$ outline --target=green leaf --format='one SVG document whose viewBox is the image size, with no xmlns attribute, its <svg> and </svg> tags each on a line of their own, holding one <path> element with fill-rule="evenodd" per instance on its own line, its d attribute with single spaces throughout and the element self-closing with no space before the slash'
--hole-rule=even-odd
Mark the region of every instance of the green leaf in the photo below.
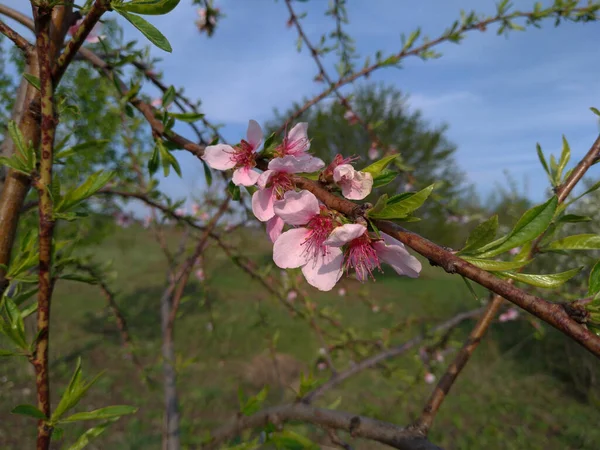
<svg viewBox="0 0 600 450">
<path fill-rule="evenodd" d="M 537 154 L 541 164 L 548 175 L 549 177 L 550 175 L 550 171 L 547 162 L 545 158 L 541 147 L 539 143 L 537 143 L 536 146 Z"/>
<path fill-rule="evenodd" d="M 500 272 L 500 274 L 505 276 L 530 285 L 542 288 L 557 288 L 579 273 L 583 267 L 580 267 L 563 272 L 549 275 L 530 274 L 506 272 Z"/>
<path fill-rule="evenodd" d="M 162 141 L 157 141 L 160 153 L 160 156 L 162 160 L 163 169 L 165 177 L 169 175 L 170 167 L 172 167 L 181 179 L 182 174 L 181 169 L 179 163 L 173 154 L 163 145 Z"/>
<path fill-rule="evenodd" d="M 593 296 L 600 292 L 600 259 L 592 269 L 590 273 L 589 279 L 589 283 L 588 296 Z"/>
<path fill-rule="evenodd" d="M 403 192 L 405 193 L 396 194 L 389 198 L 387 203 L 388 205 L 392 204 L 397 203 L 407 198 L 411 197 L 416 194 L 414 193 L 416 192 Z"/>
<path fill-rule="evenodd" d="M 277 431 L 270 433 L 270 441 L 274 443 L 276 448 L 288 450 L 317 450 L 322 447 L 314 443 L 308 438 L 290 430 L 284 430 L 282 431 Z"/>
<path fill-rule="evenodd" d="M 165 108 L 169 107 L 176 97 L 176 91 L 175 89 L 171 84 L 164 93 L 162 99 L 162 107 Z"/>
<path fill-rule="evenodd" d="M 0 349 L 0 357 L 18 356 L 17 355 L 19 354 L 9 350 Z"/>
<path fill-rule="evenodd" d="M 543 249 L 545 250 L 595 250 L 600 249 L 600 235 L 594 234 L 583 234 L 579 235 L 575 235 L 566 237 L 552 242 Z"/>
<path fill-rule="evenodd" d="M 381 211 L 375 214 L 369 214 L 369 217 L 376 219 L 393 219 L 404 218 L 406 217 L 415 210 L 422 206 L 431 193 L 435 185 L 431 185 L 426 188 L 409 197 L 403 199 L 390 205 L 389 200 L 387 206 Z"/>
<path fill-rule="evenodd" d="M 168 113 L 169 115 L 170 116 L 178 120 L 188 123 L 192 123 L 197 121 L 203 118 L 205 114 L 192 112 L 188 112 L 186 113 Z"/>
<path fill-rule="evenodd" d="M 79 437 L 75 443 L 65 449 L 66 450 L 81 450 L 89 444 L 91 440 L 95 438 L 101 434 L 107 427 L 119 419 L 113 419 L 92 428 L 91 428 L 86 431 Z"/>
<path fill-rule="evenodd" d="M 553 196 L 552 198 L 543 204 L 534 207 L 524 213 L 510 233 L 506 237 L 489 244 L 480 249 L 482 251 L 477 253 L 479 257 L 488 257 L 495 256 L 532 240 L 543 233 L 549 226 L 553 218 L 558 202 L 557 196 Z"/>
<path fill-rule="evenodd" d="M 486 221 L 478 225 L 470 234 L 463 248 L 457 254 L 467 253 L 470 251 L 476 250 L 492 241 L 496 234 L 498 227 L 498 216 L 496 214 Z"/>
<path fill-rule="evenodd" d="M 76 413 L 66 418 L 59 421 L 61 423 L 73 422 L 77 421 L 90 420 L 105 419 L 118 418 L 124 415 L 133 414 L 139 409 L 136 407 L 124 405 L 114 405 L 87 412 Z"/>
<path fill-rule="evenodd" d="M 169 42 L 163 34 L 158 29 L 141 17 L 133 14 L 131 14 L 119 9 L 114 9 L 127 20 L 136 28 L 152 43 L 159 48 L 167 52 L 172 52 L 172 48 Z"/>
<path fill-rule="evenodd" d="M 373 208 L 369 210 L 370 213 L 374 213 L 374 214 L 384 209 L 387 204 L 388 198 L 388 194 L 384 194 L 379 197 L 379 198 Z"/>
<path fill-rule="evenodd" d="M 18 414 L 28 416 L 36 419 L 43 420 L 47 419 L 43 412 L 36 407 L 32 405 L 28 404 L 23 404 L 15 407 L 11 412 L 13 414 Z"/>
<path fill-rule="evenodd" d="M 256 396 L 250 397 L 246 400 L 240 412 L 245 415 L 249 416 L 259 411 L 261 407 L 265 400 L 268 393 L 268 386 L 265 386 Z"/>
<path fill-rule="evenodd" d="M 24 73 L 23 76 L 33 87 L 39 91 L 41 91 L 41 83 L 39 78 L 33 75 L 28 73 Z"/>
<path fill-rule="evenodd" d="M 151 158 L 148 161 L 148 169 L 151 175 L 155 174 L 160 164 L 160 157 L 159 146 L 155 144 Z"/>
<path fill-rule="evenodd" d="M 85 151 L 90 150 L 102 151 L 106 145 L 111 141 L 107 139 L 100 139 L 98 140 L 93 140 L 78 144 L 64 150 L 59 151 L 55 155 L 55 159 L 65 158 L 74 154 L 78 154 Z"/>
<path fill-rule="evenodd" d="M 393 161 L 401 155 L 398 154 L 394 154 L 385 157 L 377 161 L 372 164 L 361 170 L 363 172 L 367 172 L 372 174 L 374 178 L 378 175 Z"/>
<path fill-rule="evenodd" d="M 594 107 L 592 107 L 590 108 L 593 113 L 600 117 L 600 110 Z"/>
<path fill-rule="evenodd" d="M 206 182 L 209 187 L 212 185 L 213 177 L 212 178 L 212 173 L 209 167 L 204 160 L 200 160 L 202 161 L 205 177 Z"/>
<path fill-rule="evenodd" d="M 6 321 L 0 318 L 0 331 L 13 341 L 13 342 L 17 347 L 27 351 L 28 349 L 28 345 L 26 339 L 24 323 L 23 317 L 18 307 L 11 298 L 5 297 L 3 299 L 3 303 L 6 319 Z"/>
<path fill-rule="evenodd" d="M 569 162 L 571 153 L 570 148 L 565 136 L 563 134 L 562 139 L 563 143 L 563 147 L 558 165 L 556 178 L 559 183 L 562 178 L 562 174 L 568 163 Z"/>
<path fill-rule="evenodd" d="M 227 187 L 227 191 L 228 193 L 234 201 L 239 201 L 241 196 L 240 187 L 235 185 L 232 181 L 230 181 Z"/>
<path fill-rule="evenodd" d="M 64 196 L 60 202 L 55 208 L 55 212 L 65 212 L 93 195 L 108 183 L 109 181 L 115 174 L 114 172 L 101 170 L 89 176 L 87 180 L 78 187 L 64 195 Z"/>
<path fill-rule="evenodd" d="M 373 188 L 381 187 L 388 184 L 394 180 L 398 176 L 398 172 L 393 171 L 385 169 L 380 173 L 373 178 Z"/>
<path fill-rule="evenodd" d="M 576 215 L 572 214 L 565 214 L 565 215 L 559 218 L 558 222 L 567 223 L 571 223 L 588 222 L 592 221 L 592 218 L 585 216 Z"/>
<path fill-rule="evenodd" d="M 491 260 L 468 257 L 463 257 L 464 260 L 484 270 L 493 272 L 496 271 L 506 271 L 518 269 L 525 266 L 531 262 L 531 260 L 525 261 L 503 261 Z"/>
<path fill-rule="evenodd" d="M 134 0 L 129 2 L 115 4 L 113 7 L 137 14 L 148 15 L 163 15 L 170 12 L 179 4 L 180 0 Z"/>
</svg>

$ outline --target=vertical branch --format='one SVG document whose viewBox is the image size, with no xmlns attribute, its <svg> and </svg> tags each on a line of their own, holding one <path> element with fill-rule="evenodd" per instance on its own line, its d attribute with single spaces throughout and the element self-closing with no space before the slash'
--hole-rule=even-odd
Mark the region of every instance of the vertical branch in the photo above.
<svg viewBox="0 0 600 450">
<path fill-rule="evenodd" d="M 51 272 L 52 250 L 52 241 L 54 226 L 52 199 L 50 195 L 50 188 L 52 181 L 53 148 L 56 126 L 54 106 L 54 97 L 50 56 L 50 40 L 51 8 L 39 6 L 36 22 L 37 31 L 36 42 L 40 70 L 41 104 L 41 140 L 39 174 L 34 180 L 34 184 L 39 196 L 39 285 L 37 323 L 38 334 L 33 365 L 36 371 L 37 399 L 38 409 L 43 412 L 46 417 L 50 417 L 50 397 L 48 365 L 50 306 L 53 287 L 53 282 Z M 42 419 L 38 426 L 37 450 L 44 450 L 49 448 L 52 430 Z"/>
</svg>

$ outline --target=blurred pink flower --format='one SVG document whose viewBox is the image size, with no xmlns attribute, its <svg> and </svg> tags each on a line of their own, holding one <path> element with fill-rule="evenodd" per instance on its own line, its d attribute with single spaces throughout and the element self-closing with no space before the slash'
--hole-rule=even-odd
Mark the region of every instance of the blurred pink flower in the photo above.
<svg viewBox="0 0 600 450">
<path fill-rule="evenodd" d="M 145 217 L 143 223 L 143 227 L 146 228 L 148 228 L 152 222 L 153 219 L 151 215 L 149 214 L 146 216 Z"/>
<path fill-rule="evenodd" d="M 348 109 L 347 109 L 343 117 L 348 121 L 350 125 L 354 125 L 354 124 L 358 123 L 358 118 L 354 112 L 352 110 Z"/>
<path fill-rule="evenodd" d="M 319 371 L 322 371 L 327 369 L 327 364 L 325 362 L 322 362 L 318 363 L 317 367 Z"/>
<path fill-rule="evenodd" d="M 380 307 L 377 305 L 373 305 L 371 309 L 372 309 L 372 312 L 377 313 L 380 311 Z"/>
<path fill-rule="evenodd" d="M 374 146 L 373 145 L 369 148 L 368 153 L 368 157 L 370 160 L 374 160 L 378 158 L 380 154 L 379 150 Z"/>
<path fill-rule="evenodd" d="M 205 274 L 203 269 L 201 268 L 200 268 L 196 270 L 195 274 L 197 279 L 201 282 L 205 281 Z"/>
<path fill-rule="evenodd" d="M 502 322 L 506 322 L 516 320 L 519 316 L 519 312 L 516 308 L 512 308 L 507 311 L 499 316 L 499 321 Z"/>
<path fill-rule="evenodd" d="M 151 101 L 151 106 L 153 106 L 155 108 L 161 108 L 162 106 L 162 99 L 160 98 L 156 98 Z"/>
<path fill-rule="evenodd" d="M 98 32 L 101 26 L 102 25 L 96 24 L 90 32 L 85 39 L 84 41 L 92 44 L 100 42 L 100 40 L 105 38 L 105 35 L 99 35 Z M 74 36 L 77 32 L 82 24 L 84 19 L 83 18 L 78 20 L 75 24 L 69 27 L 68 34 Z"/>
<path fill-rule="evenodd" d="M 340 289 L 339 287 L 338 294 L 340 296 L 345 296 L 346 294 L 346 289 L 342 287 Z"/>
<path fill-rule="evenodd" d="M 208 221 L 210 219 L 210 215 L 206 212 L 204 212 L 200 213 L 200 216 L 199 216 L 202 221 Z"/>
<path fill-rule="evenodd" d="M 516 247 L 509 250 L 509 254 L 514 256 L 520 253 L 521 249 L 521 247 Z"/>
<path fill-rule="evenodd" d="M 287 295 L 287 299 L 290 303 L 294 301 L 298 296 L 297 292 L 293 290 L 290 290 Z"/>
<path fill-rule="evenodd" d="M 133 221 L 132 217 L 128 215 L 121 212 L 117 212 L 119 213 L 116 213 L 114 217 L 115 217 L 116 224 L 121 227 L 125 228 L 129 227 L 132 223 Z"/>
<path fill-rule="evenodd" d="M 427 372 L 424 377 L 424 381 L 428 384 L 433 384 L 436 380 L 436 379 L 435 375 L 429 372 Z"/>
</svg>

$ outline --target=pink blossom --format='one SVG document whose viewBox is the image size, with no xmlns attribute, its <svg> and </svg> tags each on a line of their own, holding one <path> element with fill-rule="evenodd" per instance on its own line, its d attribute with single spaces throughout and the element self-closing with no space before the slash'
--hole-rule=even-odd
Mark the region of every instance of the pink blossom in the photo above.
<svg viewBox="0 0 600 450">
<path fill-rule="evenodd" d="M 268 235 L 270 239 L 273 243 L 277 240 L 282 233 L 284 225 L 284 221 L 279 217 L 274 215 L 272 218 L 267 221 L 266 230 Z"/>
<path fill-rule="evenodd" d="M 310 141 L 308 138 L 307 133 L 308 123 L 302 122 L 295 125 L 284 138 L 282 143 L 276 148 L 275 153 L 281 157 L 288 155 L 299 157 L 301 156 L 308 155 L 308 151 L 310 147 Z"/>
<path fill-rule="evenodd" d="M 155 108 L 161 108 L 162 106 L 162 98 L 156 98 L 151 101 L 151 106 Z"/>
<path fill-rule="evenodd" d="M 119 212 L 115 214 L 115 220 L 117 225 L 124 228 L 128 228 L 131 225 L 133 221 L 132 217 L 128 215 L 121 212 Z"/>
<path fill-rule="evenodd" d="M 343 297 L 344 296 L 346 295 L 346 289 L 342 287 L 338 289 L 338 295 Z"/>
<path fill-rule="evenodd" d="M 346 119 L 349 123 L 351 125 L 358 123 L 358 118 L 354 112 L 351 110 L 349 109 L 348 108 L 344 114 L 344 119 Z"/>
<path fill-rule="evenodd" d="M 286 191 L 294 189 L 294 184 L 291 176 L 296 173 L 313 172 L 318 170 L 326 165 L 321 159 L 305 154 L 298 156 L 289 155 L 279 158 L 275 158 L 269 162 L 268 169 L 259 176 L 257 183 L 259 189 L 252 195 L 252 207 L 254 215 L 261 221 L 269 221 L 275 214 L 272 206 L 276 200 L 281 200 Z"/>
<path fill-rule="evenodd" d="M 296 299 L 298 295 L 296 291 L 292 290 L 290 290 L 287 295 L 287 301 L 291 303 Z"/>
<path fill-rule="evenodd" d="M 200 216 L 199 216 L 202 221 L 208 221 L 210 219 L 210 215 L 206 212 L 204 212 L 200 213 Z"/>
<path fill-rule="evenodd" d="M 203 268 L 198 268 L 195 273 L 197 279 L 201 282 L 205 281 L 205 274 Z"/>
<path fill-rule="evenodd" d="M 521 247 L 516 247 L 509 250 L 509 254 L 514 256 L 515 255 L 519 254 L 521 250 Z"/>
<path fill-rule="evenodd" d="M 378 158 L 380 154 L 379 150 L 373 145 L 369 148 L 368 153 L 368 157 L 370 160 L 374 160 Z"/>
<path fill-rule="evenodd" d="M 319 371 L 323 371 L 327 369 L 327 364 L 324 362 L 319 362 L 317 366 L 317 367 Z"/>
<path fill-rule="evenodd" d="M 414 187 L 411 183 L 407 182 L 404 186 L 404 190 L 407 191 L 411 191 L 413 188 Z"/>
<path fill-rule="evenodd" d="M 325 291 L 331 290 L 342 275 L 343 252 L 339 248 L 326 246 L 325 241 L 337 224 L 325 208 L 321 209 L 317 198 L 308 191 L 304 190 L 299 192 L 291 191 L 286 192 L 283 199 L 275 202 L 273 207 L 276 214 L 285 222 L 294 226 L 306 225 L 304 227 L 294 228 L 283 233 L 276 241 L 274 245 L 273 258 L 276 265 L 283 269 L 301 267 L 304 276 L 308 283 L 320 290 Z"/>
<path fill-rule="evenodd" d="M 502 322 L 506 322 L 516 320 L 519 316 L 519 312 L 516 308 L 512 308 L 507 311 L 499 316 L 499 321 Z"/>
<path fill-rule="evenodd" d="M 433 384 L 436 380 L 436 379 L 435 375 L 429 372 L 427 372 L 424 377 L 424 381 L 428 384 Z"/>
<path fill-rule="evenodd" d="M 201 208 L 199 204 L 195 203 L 194 202 L 191 206 L 192 214 L 195 216 L 197 216 L 200 211 Z"/>
<path fill-rule="evenodd" d="M 153 219 L 151 215 L 146 215 L 144 219 L 143 226 L 145 228 L 149 228 L 150 224 L 151 224 Z"/>
<path fill-rule="evenodd" d="M 91 31 L 90 31 L 85 39 L 86 42 L 93 44 L 100 42 L 100 40 L 105 38 L 105 35 L 99 35 L 98 32 L 100 28 L 100 25 L 96 24 Z M 69 27 L 68 34 L 74 36 L 77 32 L 82 24 L 84 19 L 83 18 L 78 20 L 75 24 Z"/>
<path fill-rule="evenodd" d="M 380 311 L 380 307 L 377 305 L 373 305 L 371 308 L 372 312 L 374 313 L 378 313 Z"/>
<path fill-rule="evenodd" d="M 359 281 L 363 282 L 369 277 L 373 278 L 373 272 L 376 268 L 381 271 L 380 261 L 389 264 L 398 274 L 414 278 L 418 277 L 422 267 L 418 259 L 408 253 L 401 242 L 382 232 L 381 235 L 382 239 L 375 239 L 370 237 L 365 226 L 361 224 L 346 224 L 334 229 L 324 244 L 333 247 L 340 247 L 347 245 L 345 255 L 346 261 L 344 265 L 346 272 L 353 268 Z"/>
<path fill-rule="evenodd" d="M 367 172 L 356 171 L 351 164 L 343 164 L 336 167 L 333 172 L 333 179 L 340 187 L 344 196 L 349 199 L 356 200 L 361 200 L 370 194 L 373 184 L 373 178 L 371 173 Z"/>
<path fill-rule="evenodd" d="M 444 362 L 444 356 L 442 352 L 438 351 L 435 353 L 435 357 L 436 361 L 441 363 Z"/>
<path fill-rule="evenodd" d="M 175 215 L 180 216 L 178 217 L 186 216 L 186 210 L 183 208 L 177 208 L 175 211 Z"/>
<path fill-rule="evenodd" d="M 247 131 L 247 140 L 242 140 L 239 144 L 234 147 L 224 144 L 219 144 L 206 147 L 205 152 L 202 158 L 212 169 L 221 170 L 235 169 L 232 180 L 235 185 L 250 186 L 256 184 L 259 177 L 259 173 L 253 170 L 256 165 L 256 152 L 262 142 L 263 134 L 261 127 L 256 121 L 250 119 Z"/>
</svg>

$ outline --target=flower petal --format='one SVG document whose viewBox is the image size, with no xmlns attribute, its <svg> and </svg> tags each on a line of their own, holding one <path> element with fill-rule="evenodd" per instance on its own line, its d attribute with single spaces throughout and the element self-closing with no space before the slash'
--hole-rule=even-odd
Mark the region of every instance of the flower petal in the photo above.
<svg viewBox="0 0 600 450">
<path fill-rule="evenodd" d="M 266 226 L 266 230 L 272 242 L 275 242 L 281 235 L 283 230 L 284 224 L 283 220 L 277 216 L 273 216 L 269 221 L 268 219 Z"/>
<path fill-rule="evenodd" d="M 325 163 L 320 159 L 307 154 L 299 156 L 287 155 L 283 157 L 274 159 L 269 162 L 268 168 L 279 172 L 290 173 L 307 173 L 314 172 L 324 167 Z"/>
<path fill-rule="evenodd" d="M 348 164 L 341 164 L 336 166 L 333 172 L 333 178 L 336 183 L 345 182 L 349 182 L 353 179 L 356 172 L 352 165 Z"/>
<path fill-rule="evenodd" d="M 295 125 L 290 131 L 287 136 L 288 140 L 291 144 L 293 146 L 294 154 L 304 153 L 309 150 L 310 146 L 310 142 L 308 138 L 307 133 L 308 123 L 304 122 L 300 122 Z"/>
<path fill-rule="evenodd" d="M 348 182 L 343 181 L 339 183 L 343 194 L 347 199 L 358 200 L 362 200 L 370 194 L 373 184 L 373 178 L 371 173 L 356 171 L 352 180 Z"/>
<path fill-rule="evenodd" d="M 420 261 L 416 258 L 408 253 L 401 242 L 384 233 L 380 233 L 385 242 L 379 241 L 374 243 L 373 246 L 376 251 L 379 258 L 384 262 L 388 264 L 400 275 L 405 275 L 413 278 L 417 278 L 422 268 Z"/>
<path fill-rule="evenodd" d="M 252 145 L 255 151 L 259 147 L 262 141 L 263 137 L 263 133 L 261 128 L 259 124 L 254 120 L 250 120 L 247 131 L 247 142 Z"/>
<path fill-rule="evenodd" d="M 235 151 L 231 146 L 224 144 L 216 144 L 218 145 L 207 146 L 205 149 L 204 154 L 201 158 L 212 168 L 218 170 L 227 170 L 233 168 L 236 164 L 232 157 Z"/>
<path fill-rule="evenodd" d="M 335 228 L 331 233 L 324 243 L 326 245 L 336 247 L 341 247 L 347 243 L 361 236 L 365 233 L 367 229 L 364 225 L 360 224 L 345 224 Z"/>
<path fill-rule="evenodd" d="M 342 266 L 344 258 L 342 250 L 338 248 L 330 247 L 325 255 L 309 261 L 302 267 L 302 272 L 305 277 L 307 282 L 321 291 L 328 291 L 333 288 L 342 275 Z"/>
<path fill-rule="evenodd" d="M 318 200 L 311 192 L 304 190 L 299 192 L 291 191 L 286 191 L 282 200 L 275 201 L 273 206 L 275 214 L 282 218 L 284 222 L 293 225 L 303 225 L 309 222 L 311 218 L 320 213 Z"/>
<path fill-rule="evenodd" d="M 238 186 L 240 185 L 245 186 L 250 186 L 255 185 L 260 175 L 259 173 L 255 171 L 248 167 L 240 167 L 234 171 L 232 179 L 233 183 Z"/>
<path fill-rule="evenodd" d="M 264 189 L 270 180 L 271 178 L 275 173 L 275 171 L 271 170 L 267 170 L 260 175 L 257 181 L 257 185 L 260 189 Z"/>
<path fill-rule="evenodd" d="M 255 192 L 252 196 L 252 208 L 253 212 L 257 219 L 263 222 L 270 220 L 275 214 L 273 208 L 274 194 L 272 186 L 271 188 L 261 189 Z"/>
<path fill-rule="evenodd" d="M 274 244 L 273 253 L 273 260 L 277 266 L 284 269 L 291 268 L 297 268 L 307 263 L 307 253 L 304 250 L 303 244 L 311 230 L 304 228 L 296 228 L 281 234 Z"/>
</svg>

